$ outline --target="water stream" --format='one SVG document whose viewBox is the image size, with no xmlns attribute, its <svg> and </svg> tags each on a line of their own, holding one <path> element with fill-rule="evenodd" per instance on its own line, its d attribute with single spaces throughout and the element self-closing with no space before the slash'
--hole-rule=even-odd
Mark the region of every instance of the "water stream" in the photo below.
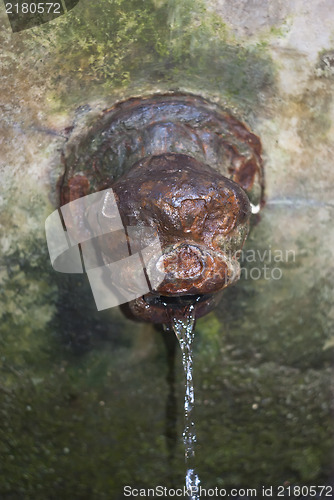
<svg viewBox="0 0 334 500">
<path fill-rule="evenodd" d="M 193 365 L 192 354 L 192 344 L 194 337 L 195 316 L 194 311 L 194 305 L 192 304 L 185 309 L 185 313 L 182 319 L 171 316 L 170 325 L 178 340 L 182 351 L 182 358 L 186 382 L 184 406 L 184 413 L 185 417 L 183 437 L 185 452 L 185 460 L 187 468 L 185 481 L 189 499 L 194 500 L 200 499 L 197 493 L 200 481 L 195 471 L 194 463 L 196 436 L 195 425 L 193 420 L 194 398 L 194 390 L 192 372 Z"/>
</svg>

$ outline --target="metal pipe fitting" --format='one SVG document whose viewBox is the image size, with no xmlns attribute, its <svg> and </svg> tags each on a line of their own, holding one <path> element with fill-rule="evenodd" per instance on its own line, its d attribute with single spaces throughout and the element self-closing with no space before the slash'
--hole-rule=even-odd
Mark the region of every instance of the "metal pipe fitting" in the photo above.
<svg viewBox="0 0 334 500">
<path fill-rule="evenodd" d="M 125 308 L 130 315 L 136 319 L 161 323 L 168 322 L 168 314 L 177 314 L 191 302 L 195 303 L 196 318 L 204 315 L 215 306 L 223 289 L 237 281 L 240 270 L 238 255 L 248 234 L 251 210 L 257 211 L 263 203 L 264 182 L 260 140 L 240 121 L 226 111 L 200 97 L 170 94 L 124 101 L 107 110 L 85 131 L 71 136 L 63 153 L 65 172 L 58 185 L 61 205 L 97 191 L 112 187 L 124 226 L 151 227 L 158 232 L 162 253 L 158 258 L 153 254 L 146 264 L 148 274 L 154 269 L 164 274 L 164 279 L 154 290 L 128 303 Z M 108 255 L 108 243 L 103 247 L 103 254 Z"/>
</svg>

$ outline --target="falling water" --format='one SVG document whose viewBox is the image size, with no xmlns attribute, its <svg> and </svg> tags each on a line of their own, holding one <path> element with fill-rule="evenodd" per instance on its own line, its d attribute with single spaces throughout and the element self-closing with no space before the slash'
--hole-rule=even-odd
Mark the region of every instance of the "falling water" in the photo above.
<svg viewBox="0 0 334 500">
<path fill-rule="evenodd" d="M 194 463 L 196 436 L 195 427 L 192 414 L 194 407 L 194 390 L 192 374 L 192 344 L 194 337 L 194 326 L 195 322 L 194 305 L 192 304 L 186 308 L 184 316 L 182 319 L 171 317 L 171 327 L 175 333 L 181 347 L 183 364 L 186 381 L 186 387 L 184 405 L 185 420 L 183 438 L 185 449 L 185 458 L 187 467 L 186 480 L 186 486 L 190 500 L 198 500 L 199 498 L 197 491 L 200 481 L 194 469 Z"/>
</svg>

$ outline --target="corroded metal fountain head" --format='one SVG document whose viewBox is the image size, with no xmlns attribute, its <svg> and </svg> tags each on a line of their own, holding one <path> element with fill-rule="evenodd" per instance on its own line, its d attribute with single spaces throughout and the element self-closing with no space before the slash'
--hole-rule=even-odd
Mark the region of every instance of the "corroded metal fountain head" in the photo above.
<svg viewBox="0 0 334 500">
<path fill-rule="evenodd" d="M 136 319 L 167 324 L 171 312 L 176 315 L 191 303 L 195 303 L 195 314 L 197 318 L 210 311 L 219 300 L 221 291 L 238 280 L 240 272 L 238 255 L 248 234 L 251 213 L 258 210 L 263 202 L 263 172 L 260 141 L 244 124 L 225 111 L 199 97 L 173 94 L 142 99 L 131 99 L 106 110 L 84 134 L 71 136 L 64 153 L 65 173 L 59 184 L 61 205 L 91 193 L 112 187 L 124 226 L 150 227 L 157 229 L 162 251 L 160 255 L 153 254 L 146 264 L 147 272 L 158 270 L 165 277 L 154 290 L 128 303 L 126 307 L 128 313 Z M 107 246 L 102 252 L 108 253 Z"/>
</svg>

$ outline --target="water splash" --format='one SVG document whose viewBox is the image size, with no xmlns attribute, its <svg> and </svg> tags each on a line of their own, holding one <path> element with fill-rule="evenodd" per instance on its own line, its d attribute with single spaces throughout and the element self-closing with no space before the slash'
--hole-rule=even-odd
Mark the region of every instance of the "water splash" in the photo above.
<svg viewBox="0 0 334 500">
<path fill-rule="evenodd" d="M 187 467 L 186 480 L 186 487 L 189 495 L 189 499 L 194 500 L 199 500 L 198 489 L 200 481 L 195 471 L 194 463 L 196 436 L 195 425 L 193 419 L 194 399 L 194 390 L 192 374 L 193 367 L 192 352 L 192 344 L 194 337 L 194 330 L 195 320 L 194 305 L 192 304 L 185 309 L 183 319 L 171 317 L 170 325 L 179 341 L 182 353 L 182 358 L 186 382 L 185 398 L 184 402 L 185 424 L 183 435 L 183 439 L 185 448 L 185 459 Z"/>
</svg>

